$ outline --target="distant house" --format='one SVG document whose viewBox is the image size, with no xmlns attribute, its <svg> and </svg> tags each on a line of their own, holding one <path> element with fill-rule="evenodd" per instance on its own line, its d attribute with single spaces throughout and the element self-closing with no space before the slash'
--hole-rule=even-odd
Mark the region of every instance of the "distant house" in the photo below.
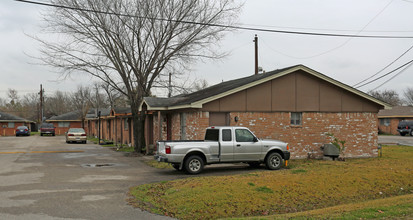
<svg viewBox="0 0 413 220">
<path fill-rule="evenodd" d="M 61 135 L 66 133 L 69 129 L 70 128 L 80 128 L 84 127 L 84 125 L 82 121 L 82 116 L 80 112 L 78 111 L 72 111 L 74 112 L 70 112 L 56 116 L 53 116 L 46 120 L 47 123 L 53 123 L 56 128 L 55 132 L 56 134 L 57 135 Z"/>
<path fill-rule="evenodd" d="M 16 128 L 19 126 L 26 126 L 30 129 L 34 128 L 35 123 L 33 121 L 22 118 L 21 117 L 6 113 L 2 112 L 0 112 L 0 136 L 14 136 L 15 134 Z"/>
<path fill-rule="evenodd" d="M 87 126 L 89 131 L 89 136 L 99 137 L 99 132 L 102 140 L 112 141 L 117 145 L 123 144 L 124 145 L 132 145 L 134 142 L 133 138 L 133 134 L 132 113 L 130 107 L 117 107 L 113 109 L 106 108 L 97 110 L 98 109 L 94 109 L 90 110 L 86 117 Z M 98 115 L 99 110 L 101 113 L 99 119 Z"/>
<path fill-rule="evenodd" d="M 379 132 L 383 133 L 388 134 L 398 135 L 397 128 L 399 122 L 403 120 L 413 120 L 413 107 L 411 106 L 396 106 L 391 109 L 386 109 L 380 110 L 378 114 L 379 126 Z"/>
<path fill-rule="evenodd" d="M 193 93 L 169 98 L 146 97 L 140 108 L 148 114 L 145 132 L 147 144 L 153 144 L 158 140 L 164 139 L 175 140 L 190 140 L 203 139 L 206 127 L 224 125 L 249 127 L 259 138 L 268 138 L 281 140 L 289 143 L 293 158 L 322 158 L 322 151 L 319 147 L 331 142 L 331 137 L 325 134 L 331 133 L 340 140 L 346 140 L 345 157 L 372 157 L 377 156 L 378 138 L 377 130 L 378 126 L 377 116 L 380 109 L 390 108 L 389 105 L 369 95 L 302 65 L 298 65 L 257 75 L 250 76 L 221 83 Z"/>
</svg>

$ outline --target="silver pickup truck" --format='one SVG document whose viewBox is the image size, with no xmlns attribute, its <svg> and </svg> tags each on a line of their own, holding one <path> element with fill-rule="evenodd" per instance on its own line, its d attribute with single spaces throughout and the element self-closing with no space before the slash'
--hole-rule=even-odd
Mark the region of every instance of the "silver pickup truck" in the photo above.
<svg viewBox="0 0 413 220">
<path fill-rule="evenodd" d="M 157 161 L 171 163 L 174 168 L 178 170 L 183 170 L 190 174 L 198 174 L 203 170 L 204 165 L 220 163 L 229 163 L 244 162 L 257 167 L 264 163 L 268 169 L 273 170 L 279 169 L 284 165 L 284 160 L 288 160 L 290 157 L 289 147 L 287 143 L 275 140 L 259 140 L 248 128 L 242 127 L 233 127 L 224 126 L 220 127 L 208 127 L 206 131 L 205 140 L 195 141 L 158 141 L 156 155 L 154 156 Z"/>
</svg>

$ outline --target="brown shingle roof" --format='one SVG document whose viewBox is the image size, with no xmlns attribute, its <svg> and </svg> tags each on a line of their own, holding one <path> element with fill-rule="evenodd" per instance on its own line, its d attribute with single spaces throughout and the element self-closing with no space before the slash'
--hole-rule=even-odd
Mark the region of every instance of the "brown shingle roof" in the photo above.
<svg viewBox="0 0 413 220">
<path fill-rule="evenodd" d="M 0 112 L 0 121 L 7 122 L 31 122 L 30 120 L 22 118 L 21 117 L 10 114 L 4 112 Z"/>
<path fill-rule="evenodd" d="M 379 111 L 378 116 L 378 117 L 382 118 L 397 117 L 413 117 L 413 107 L 411 106 L 395 106 L 391 109 L 383 109 Z"/>
</svg>

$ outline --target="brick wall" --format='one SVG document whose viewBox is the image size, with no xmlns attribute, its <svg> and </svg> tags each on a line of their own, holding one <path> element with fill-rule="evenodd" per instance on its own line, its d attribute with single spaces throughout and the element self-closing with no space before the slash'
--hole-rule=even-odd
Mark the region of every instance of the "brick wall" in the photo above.
<svg viewBox="0 0 413 220">
<path fill-rule="evenodd" d="M 373 157 L 377 156 L 378 136 L 377 132 L 378 122 L 376 113 L 308 113 L 304 112 L 302 115 L 302 125 L 293 127 L 290 123 L 290 112 L 266 113 L 246 112 L 234 112 L 230 113 L 231 119 L 231 126 L 242 126 L 247 127 L 253 131 L 258 137 L 268 139 L 277 139 L 289 143 L 292 159 L 317 158 L 321 158 L 323 153 L 320 147 L 327 143 L 331 143 L 332 138 L 325 134 L 332 133 L 340 140 L 346 140 L 345 157 L 351 158 L 358 157 Z M 205 130 L 209 125 L 209 112 L 186 112 L 186 136 L 187 140 L 199 140 L 204 138 Z M 173 140 L 180 140 L 180 114 L 172 114 L 171 120 L 172 124 L 172 134 Z M 154 116 L 154 139 L 158 141 L 158 121 L 157 116 Z M 166 141 L 166 120 L 162 120 L 162 139 Z M 239 116 L 239 121 L 235 122 L 234 117 Z"/>
<path fill-rule="evenodd" d="M 206 129 L 209 125 L 209 112 L 193 112 L 189 113 L 185 113 L 186 115 L 186 139 L 189 140 L 203 140 L 204 138 Z"/>
<path fill-rule="evenodd" d="M 205 130 L 209 125 L 209 112 L 185 112 L 186 122 L 186 140 L 200 140 L 204 138 L 205 134 Z M 181 120 L 180 113 L 175 113 L 170 115 L 171 117 L 171 134 L 172 140 L 181 140 Z M 156 113 L 153 117 L 153 126 L 154 140 L 157 141 L 159 140 L 159 133 L 158 116 Z M 163 115 L 162 116 L 161 122 L 162 126 L 161 133 L 162 131 L 161 139 L 166 141 L 167 137 L 167 123 L 165 117 L 167 116 Z"/>
<path fill-rule="evenodd" d="M 70 123 L 69 126 L 70 127 L 59 127 L 59 123 L 57 122 L 53 122 L 52 124 L 54 125 L 55 129 L 55 134 L 58 135 L 65 135 L 65 131 L 66 133 L 69 129 L 70 128 L 82 128 L 82 123 L 77 121 L 76 122 L 72 121 L 71 122 L 67 122 Z M 85 129 L 86 131 L 86 128 Z"/>
<path fill-rule="evenodd" d="M 377 113 L 308 113 L 304 112 L 302 115 L 302 126 L 294 126 L 290 125 L 290 113 L 231 113 L 231 125 L 242 126 L 249 127 L 259 138 L 277 139 L 289 143 L 292 155 L 292 159 L 313 158 L 321 158 L 323 155 L 320 148 L 323 144 L 330 143 L 332 138 L 327 136 L 326 133 L 332 133 L 340 140 L 345 140 L 346 144 L 345 157 L 373 157 L 377 156 L 378 137 L 377 130 Z M 235 124 L 234 117 L 239 116 L 239 121 Z"/>
<path fill-rule="evenodd" d="M 401 119 L 397 118 L 392 118 L 388 120 L 390 120 L 390 124 L 386 126 L 387 125 L 382 124 L 381 125 L 379 121 L 379 128 L 380 132 L 387 134 L 399 135 L 399 133 L 397 131 L 397 127 Z"/>
<path fill-rule="evenodd" d="M 8 127 L 9 123 L 7 122 L 3 122 L 1 123 L 0 124 L 0 136 L 14 136 L 16 133 L 16 131 L 15 131 L 18 126 L 22 126 L 24 125 L 29 127 L 30 129 L 30 125 L 25 123 L 20 122 L 16 122 L 15 121 L 13 129 Z"/>
</svg>

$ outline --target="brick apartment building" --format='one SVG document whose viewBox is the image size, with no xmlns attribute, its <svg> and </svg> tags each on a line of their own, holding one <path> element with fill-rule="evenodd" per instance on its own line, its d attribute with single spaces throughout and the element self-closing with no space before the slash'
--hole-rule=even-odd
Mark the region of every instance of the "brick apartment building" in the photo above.
<svg viewBox="0 0 413 220">
<path fill-rule="evenodd" d="M 268 138 L 281 140 L 289 143 L 293 159 L 322 157 L 321 146 L 331 142 L 331 138 L 325 134 L 333 133 L 338 139 L 346 141 L 345 157 L 372 157 L 377 156 L 378 139 L 378 113 L 380 109 L 390 108 L 389 105 L 353 88 L 302 65 L 290 67 L 221 83 L 194 93 L 167 98 L 146 97 L 141 107 L 147 114 L 145 133 L 146 143 L 152 144 L 161 139 L 180 140 L 190 140 L 203 139 L 205 127 L 225 125 L 249 127 L 259 138 Z"/>
<path fill-rule="evenodd" d="M 18 126 L 26 126 L 30 129 L 32 130 L 35 126 L 34 127 L 35 122 L 14 115 L 2 112 L 0 112 L 0 136 L 13 136 L 16 134 L 16 130 Z"/>
<path fill-rule="evenodd" d="M 84 126 L 81 113 L 78 111 L 72 111 L 74 112 L 70 112 L 56 116 L 53 116 L 46 120 L 47 123 L 51 123 L 56 127 L 55 132 L 56 135 L 64 135 L 69 129 L 70 128 L 83 128 Z"/>
<path fill-rule="evenodd" d="M 386 109 L 380 110 L 378 114 L 379 124 L 379 131 L 382 133 L 388 134 L 399 135 L 397 131 L 397 127 L 400 121 L 405 120 L 413 120 L 413 107 L 411 106 L 395 106 L 391 109 Z"/>
</svg>

